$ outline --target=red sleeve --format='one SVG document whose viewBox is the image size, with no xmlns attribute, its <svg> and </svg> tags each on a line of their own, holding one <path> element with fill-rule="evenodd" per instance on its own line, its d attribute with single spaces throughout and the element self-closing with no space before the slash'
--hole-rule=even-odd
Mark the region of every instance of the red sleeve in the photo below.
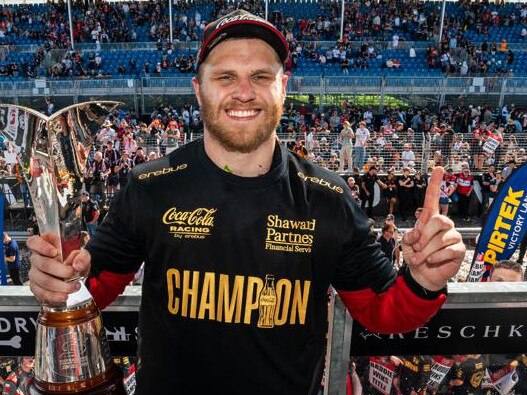
<svg viewBox="0 0 527 395">
<path fill-rule="evenodd" d="M 106 271 L 102 271 L 97 277 L 88 278 L 88 288 L 97 306 L 102 310 L 116 299 L 124 290 L 127 285 L 133 280 L 135 273 L 120 274 Z"/>
<path fill-rule="evenodd" d="M 383 333 L 404 333 L 424 325 L 441 307 L 446 299 L 446 294 L 441 294 L 433 299 L 424 299 L 411 290 L 404 276 L 398 276 L 394 284 L 385 291 L 378 294 L 369 288 L 353 291 L 337 291 L 340 297 L 354 319 L 355 319 L 372 332 Z"/>
</svg>

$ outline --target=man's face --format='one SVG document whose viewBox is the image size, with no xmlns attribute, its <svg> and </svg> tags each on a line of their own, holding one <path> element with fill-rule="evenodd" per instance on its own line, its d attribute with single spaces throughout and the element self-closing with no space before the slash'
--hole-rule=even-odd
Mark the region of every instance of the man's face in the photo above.
<svg viewBox="0 0 527 395">
<path fill-rule="evenodd" d="M 205 131 L 228 151 L 247 153 L 253 151 L 273 135 L 282 115 L 286 91 L 287 78 L 282 71 L 282 66 L 274 50 L 264 41 L 257 39 L 236 39 L 223 42 L 214 48 L 200 67 L 200 80 L 193 78 L 193 86 L 201 108 Z"/>
<path fill-rule="evenodd" d="M 23 371 L 28 372 L 33 368 L 34 364 L 34 358 L 30 357 L 24 357 L 23 359 L 22 357 L 21 367 Z"/>
<path fill-rule="evenodd" d="M 521 272 L 517 272 L 513 270 L 507 269 L 502 267 L 500 268 L 494 269 L 490 278 L 490 282 L 519 282 L 523 281 L 523 276 Z"/>
</svg>

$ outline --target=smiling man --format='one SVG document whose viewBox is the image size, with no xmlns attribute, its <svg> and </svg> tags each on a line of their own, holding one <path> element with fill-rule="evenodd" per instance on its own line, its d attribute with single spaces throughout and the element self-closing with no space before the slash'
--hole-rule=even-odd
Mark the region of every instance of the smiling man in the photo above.
<svg viewBox="0 0 527 395">
<path fill-rule="evenodd" d="M 275 130 L 282 114 L 287 80 L 282 68 L 289 49 L 281 33 L 264 19 L 239 10 L 207 25 L 198 55 L 198 72 L 192 83 L 203 114 L 204 139 L 185 145 L 159 160 L 135 167 L 128 183 L 114 201 L 107 216 L 85 250 L 73 252 L 64 266 L 55 261 L 57 251 L 46 234 L 27 241 L 32 251 L 31 288 L 39 300 L 59 303 L 75 290 L 75 285 L 63 280 L 90 271 L 88 286 L 101 309 L 115 298 L 145 261 L 139 328 L 139 367 L 137 373 L 137 394 L 165 393 L 167 388 L 186 394 L 313 394 L 318 392 L 323 370 L 327 329 L 327 288 L 333 284 L 353 316 L 373 332 L 404 332 L 424 324 L 444 303 L 446 280 L 456 273 L 466 250 L 450 219 L 438 214 L 439 186 L 444 173 L 440 167 L 433 172 L 421 217 L 416 227 L 402 238 L 406 266 L 398 274 L 381 250 L 365 216 L 341 177 L 287 151 L 277 138 Z"/>
</svg>

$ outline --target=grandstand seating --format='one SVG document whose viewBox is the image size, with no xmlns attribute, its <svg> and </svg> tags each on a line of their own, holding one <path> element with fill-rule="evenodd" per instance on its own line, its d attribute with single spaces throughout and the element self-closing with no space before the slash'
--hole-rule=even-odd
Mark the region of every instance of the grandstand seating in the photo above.
<svg viewBox="0 0 527 395">
<path fill-rule="evenodd" d="M 21 45 L 32 44 L 53 46 L 52 41 L 69 38 L 69 32 L 64 5 L 39 4 L 31 5 L 0 5 L 0 44 Z M 423 40 L 416 50 L 416 58 L 410 58 L 407 49 L 380 49 L 380 56 L 369 59 L 367 68 L 355 68 L 352 61 L 348 71 L 349 75 L 378 76 L 411 76 L 434 77 L 443 75 L 439 68 L 429 69 L 424 49 L 427 44 Z M 135 32 L 135 41 L 140 42 L 156 41 L 150 32 L 152 22 L 148 17 L 157 12 L 162 17 L 154 18 L 156 23 L 162 24 L 168 13 L 167 5 L 163 2 L 151 2 L 140 5 L 134 4 L 140 8 L 138 12 L 126 11 L 124 5 L 128 6 L 133 3 L 108 3 L 106 13 L 97 10 L 107 31 L 123 28 Z M 279 21 L 279 28 L 292 30 L 295 36 L 299 35 L 299 20 L 329 19 L 340 16 L 340 2 L 288 2 L 279 0 L 268 3 L 269 19 L 274 22 Z M 479 33 L 477 23 L 460 30 L 463 36 L 472 42 L 479 43 L 483 41 L 500 43 L 503 38 L 509 43 L 522 44 L 521 30 L 524 26 L 521 22 L 522 8 L 527 7 L 521 3 L 508 3 L 504 5 L 489 4 L 485 6 L 489 12 L 498 14 L 502 21 L 496 26 L 489 26 L 487 35 Z M 122 78 L 138 78 L 144 75 L 144 62 L 150 62 L 150 72 L 154 71 L 155 65 L 163 60 L 163 52 L 154 50 L 103 50 L 99 51 L 102 58 L 102 71 L 111 76 L 119 76 L 118 68 L 121 64 L 127 69 Z M 175 4 L 173 12 L 175 40 L 186 41 L 191 37 L 182 33 L 181 17 L 210 21 L 215 17 L 214 2 L 200 2 Z M 349 36 L 349 40 L 391 41 L 394 34 L 398 34 L 400 41 L 421 39 L 417 34 L 418 23 L 410 21 L 406 26 L 376 31 L 366 26 L 360 35 L 353 29 Z M 514 76 L 527 77 L 526 52 L 514 49 L 514 62 L 508 66 L 505 52 L 487 53 L 481 56 L 489 61 L 488 75 L 505 70 L 513 70 Z M 292 70 L 293 74 L 308 76 L 339 76 L 344 74 L 339 63 L 328 62 L 323 68 L 319 62 L 300 56 L 297 69 Z M 11 79 L 22 79 L 22 63 L 30 64 L 35 61 L 34 48 L 30 48 L 27 52 L 10 52 L 0 59 L 0 68 L 16 62 L 20 71 L 18 78 L 0 76 L 0 80 Z M 462 26 L 468 14 L 468 6 L 449 2 L 446 9 L 448 24 Z M 439 16 L 440 2 L 421 2 L 418 8 L 418 14 Z M 365 16 L 372 11 L 364 2 L 347 2 L 345 11 L 350 15 L 358 12 Z M 169 62 L 177 57 L 195 55 L 195 50 L 176 50 L 166 56 Z M 73 20 L 85 20 L 85 9 L 76 4 L 73 9 Z M 162 70 L 161 76 L 174 76 L 185 75 L 174 67 Z M 396 58 L 402 64 L 400 68 L 385 68 L 387 58 Z M 335 33 L 321 35 L 316 39 L 335 42 Z M 87 66 L 90 51 L 82 54 L 83 66 Z M 134 71 L 129 68 L 131 58 L 137 60 Z M 384 16 L 390 12 L 379 7 L 376 12 Z M 503 24 L 512 14 L 516 17 L 514 22 Z M 476 18 L 480 18 L 483 8 L 476 9 Z M 89 33 L 84 42 L 93 42 Z M 454 28 L 450 28 L 449 34 L 459 33 Z M 197 26 L 197 36 L 202 33 Z M 137 14 L 147 18 L 136 18 Z"/>
</svg>

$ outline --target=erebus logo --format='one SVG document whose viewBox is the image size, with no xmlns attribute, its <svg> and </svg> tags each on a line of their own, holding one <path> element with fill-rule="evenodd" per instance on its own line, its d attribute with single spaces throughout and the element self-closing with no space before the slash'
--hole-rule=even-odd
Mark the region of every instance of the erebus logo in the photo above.
<svg viewBox="0 0 527 395">
<path fill-rule="evenodd" d="M 341 186 L 331 184 L 330 182 L 324 179 L 316 177 L 311 176 L 307 176 L 303 173 L 302 172 L 298 172 L 298 176 L 305 182 L 309 182 L 314 183 L 327 188 L 341 194 L 343 194 L 343 190 Z"/>
<path fill-rule="evenodd" d="M 151 177 L 155 177 L 169 174 L 183 170 L 184 170 L 189 166 L 185 163 L 179 165 L 171 167 L 166 167 L 162 169 L 154 171 L 141 174 L 137 177 L 141 180 L 147 179 Z"/>
</svg>

